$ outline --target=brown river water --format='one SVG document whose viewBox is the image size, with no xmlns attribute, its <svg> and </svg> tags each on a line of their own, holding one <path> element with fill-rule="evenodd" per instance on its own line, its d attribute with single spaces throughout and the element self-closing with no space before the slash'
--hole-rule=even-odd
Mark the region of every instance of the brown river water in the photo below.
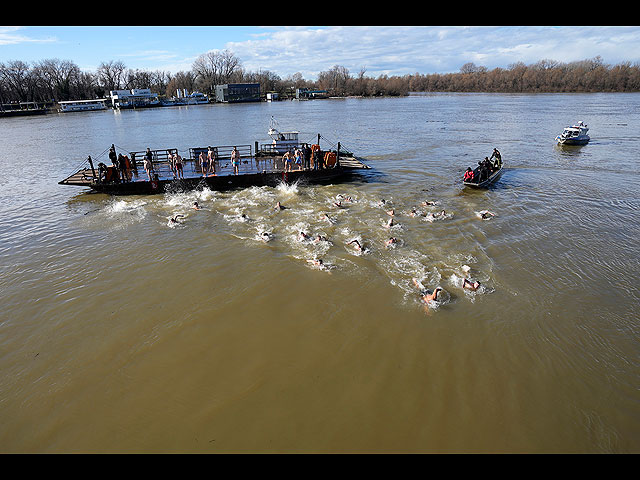
<svg viewBox="0 0 640 480">
<path fill-rule="evenodd" d="M 640 452 L 639 338 L 640 264 L 639 224 L 640 94 L 435 94 L 393 98 L 193 106 L 117 112 L 109 111 L 0 119 L 0 452 L 41 453 L 636 453 Z M 177 148 L 184 157 L 193 146 L 265 143 L 271 116 L 286 130 L 299 130 L 301 140 L 312 143 L 318 133 L 362 157 L 373 168 L 348 183 L 320 186 L 286 185 L 222 192 L 208 190 L 164 195 L 114 197 L 58 184 L 90 155 L 97 159 L 113 142 L 119 150 Z M 488 190 L 470 191 L 461 185 L 462 172 L 497 148 L 507 166 L 500 180 Z M 591 143 L 581 147 L 558 147 L 553 138 L 579 119 L 590 125 Z M 443 288 L 439 301 L 424 305 L 412 279 L 429 289 Z M 460 288 L 464 276 L 482 282 L 476 292 Z M 299 231 L 327 237 L 318 243 L 298 240 Z M 339 210 L 332 203 L 348 196 L 353 200 Z M 365 248 L 361 253 L 347 243 L 356 238 Z M 307 262 L 322 257 L 324 270 Z M 396 225 L 386 228 L 391 208 Z M 264 231 L 272 233 L 268 242 L 258 237 Z M 496 216 L 482 220 L 483 209 Z M 168 219 L 183 214 L 178 225 Z M 287 209 L 273 210 L 279 200 Z"/>
</svg>

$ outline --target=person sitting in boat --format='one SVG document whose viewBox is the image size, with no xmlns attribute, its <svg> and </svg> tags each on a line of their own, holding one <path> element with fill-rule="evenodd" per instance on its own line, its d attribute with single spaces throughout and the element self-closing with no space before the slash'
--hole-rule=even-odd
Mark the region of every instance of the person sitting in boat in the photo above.
<svg viewBox="0 0 640 480">
<path fill-rule="evenodd" d="M 464 174 L 463 180 L 466 182 L 475 180 L 474 179 L 474 173 L 470 166 L 468 167 Z"/>
<path fill-rule="evenodd" d="M 478 181 L 480 182 L 489 177 L 491 170 L 491 164 L 487 156 L 485 159 L 479 162 L 478 162 L 480 169 L 479 167 L 478 174 L 479 172 L 478 178 L 479 176 Z"/>
</svg>

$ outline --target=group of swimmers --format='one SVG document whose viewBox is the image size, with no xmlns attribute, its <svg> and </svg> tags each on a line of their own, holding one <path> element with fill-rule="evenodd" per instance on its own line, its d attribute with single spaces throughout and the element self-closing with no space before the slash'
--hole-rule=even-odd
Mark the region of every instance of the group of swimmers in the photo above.
<svg viewBox="0 0 640 480">
<path fill-rule="evenodd" d="M 432 302 L 439 302 L 439 293 L 443 290 L 440 286 L 432 290 L 425 289 L 415 277 L 413 282 L 420 292 L 420 298 L 427 310 Z M 327 238 L 321 235 L 314 237 L 300 230 L 297 237 L 298 241 L 310 241 L 317 244 L 323 241 L 327 241 Z M 481 287 L 481 282 L 464 277 L 461 284 L 463 289 L 475 292 Z M 368 250 L 357 238 L 345 243 L 346 247 L 352 245 L 355 250 L 366 254 Z M 320 269 L 325 269 L 326 265 L 322 258 L 313 258 L 306 261 L 311 265 Z M 342 201 L 353 202 L 352 198 L 339 195 L 333 205 L 338 208 L 345 208 Z M 384 225 L 387 229 L 396 225 L 393 220 L 396 214 L 394 209 L 385 211 L 392 218 Z M 385 248 L 393 247 L 399 242 L 396 237 L 390 236 L 384 243 Z M 487 219 L 496 215 L 488 210 L 478 211 L 478 216 L 483 219 Z M 428 214 L 435 218 L 447 216 L 444 209 L 438 212 Z M 438 202 L 425 201 L 420 205 L 425 206 L 435 206 Z M 413 217 L 419 214 L 414 206 L 408 214 Z M 334 223 L 331 218 L 325 213 L 321 216 L 329 222 Z M 385 200 L 381 199 L 378 203 L 378 206 L 383 207 L 387 205 Z M 275 208 L 277 210 L 282 210 L 286 208 L 278 202 Z M 271 234 L 264 232 L 260 235 L 265 235 L 265 239 L 271 239 Z"/>
<path fill-rule="evenodd" d="M 438 287 L 432 290 L 426 289 L 417 279 L 413 278 L 413 284 L 419 291 L 420 299 L 426 309 L 440 301 L 442 288 Z M 300 229 L 295 237 L 300 242 L 308 242 L 316 245 L 330 240 L 322 234 L 312 235 Z M 481 288 L 482 284 L 478 281 L 469 278 L 465 275 L 460 285 L 463 289 L 475 292 Z M 369 253 L 368 249 L 363 243 L 361 239 L 355 238 L 345 243 L 345 247 L 350 247 L 360 253 Z M 353 199 L 349 196 L 337 195 L 336 200 L 331 203 L 334 207 L 342 209 L 346 207 L 345 203 L 352 203 Z M 310 265 L 321 270 L 325 270 L 332 267 L 325 263 L 323 259 L 318 257 L 305 260 Z M 384 212 L 392 218 L 382 226 L 389 228 L 398 225 L 393 222 L 396 215 L 395 208 L 389 209 Z M 259 231 L 256 238 L 268 243 L 274 237 L 270 231 Z M 382 243 L 386 249 L 395 247 L 399 242 L 398 238 L 390 236 Z M 479 218 L 487 219 L 496 215 L 486 210 L 477 213 Z M 278 212 L 288 209 L 279 200 L 272 209 Z M 431 213 L 423 216 L 432 215 L 436 218 L 447 215 L 444 209 L 438 212 Z M 176 215 L 170 219 L 170 224 L 178 224 L 183 215 Z M 332 224 L 336 223 L 326 212 L 320 217 Z M 382 198 L 377 205 L 385 209 L 390 205 Z M 438 202 L 424 201 L 421 206 L 437 206 Z M 409 211 L 408 215 L 413 217 L 419 214 L 415 207 Z M 193 209 L 200 211 L 201 207 L 196 200 L 192 205 Z M 238 219 L 244 221 L 250 220 L 245 214 L 241 214 Z"/>
</svg>

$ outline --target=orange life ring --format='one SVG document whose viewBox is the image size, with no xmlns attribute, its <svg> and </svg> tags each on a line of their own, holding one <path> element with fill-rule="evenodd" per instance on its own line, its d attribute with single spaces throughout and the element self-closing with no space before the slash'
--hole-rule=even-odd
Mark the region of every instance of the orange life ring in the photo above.
<svg viewBox="0 0 640 480">
<path fill-rule="evenodd" d="M 333 167 L 335 165 L 337 157 L 336 158 L 336 153 L 332 152 L 327 152 L 324 158 L 325 166 L 329 167 Z"/>
</svg>

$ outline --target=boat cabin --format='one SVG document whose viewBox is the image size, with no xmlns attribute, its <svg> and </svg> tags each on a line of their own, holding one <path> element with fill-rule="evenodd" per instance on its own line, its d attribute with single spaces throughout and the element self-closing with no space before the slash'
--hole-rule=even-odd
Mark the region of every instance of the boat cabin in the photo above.
<svg viewBox="0 0 640 480">
<path fill-rule="evenodd" d="M 272 140 L 272 146 L 273 150 L 279 154 L 283 154 L 298 147 L 299 145 L 299 139 L 298 141 L 299 132 L 295 131 L 287 132 L 280 132 L 275 129 L 270 129 L 268 133 Z"/>
<path fill-rule="evenodd" d="M 568 138 L 577 137 L 586 135 L 588 130 L 587 126 L 581 120 L 576 124 L 565 128 L 562 134 L 563 137 Z"/>
</svg>

